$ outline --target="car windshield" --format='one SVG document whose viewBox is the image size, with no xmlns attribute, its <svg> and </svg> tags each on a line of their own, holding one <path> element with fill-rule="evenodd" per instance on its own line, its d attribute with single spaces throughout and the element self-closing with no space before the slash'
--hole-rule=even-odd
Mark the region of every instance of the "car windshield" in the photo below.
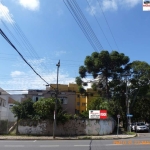
<svg viewBox="0 0 150 150">
<path fill-rule="evenodd" d="M 138 126 L 146 125 L 144 123 L 137 123 Z"/>
</svg>

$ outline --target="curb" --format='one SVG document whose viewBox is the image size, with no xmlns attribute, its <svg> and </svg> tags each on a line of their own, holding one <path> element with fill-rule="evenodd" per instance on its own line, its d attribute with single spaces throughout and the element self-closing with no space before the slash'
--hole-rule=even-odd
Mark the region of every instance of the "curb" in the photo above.
<svg viewBox="0 0 150 150">
<path fill-rule="evenodd" d="M 79 137 L 81 136 L 73 137 L 55 137 L 55 139 L 52 138 L 54 137 L 39 137 L 41 136 L 37 137 L 31 136 L 32 137 L 28 136 L 30 137 L 26 136 L 28 137 L 24 136 L 0 136 L 0 140 L 110 140 L 123 139 L 127 139 L 132 138 L 137 136 L 136 134 L 134 135 L 127 135 L 124 137 L 125 136 L 116 137 L 118 136 L 113 137 L 115 136 L 110 137 L 108 136 L 109 137 L 105 136 L 107 137 L 101 136 L 87 136 L 81 137 L 83 136 Z"/>
</svg>

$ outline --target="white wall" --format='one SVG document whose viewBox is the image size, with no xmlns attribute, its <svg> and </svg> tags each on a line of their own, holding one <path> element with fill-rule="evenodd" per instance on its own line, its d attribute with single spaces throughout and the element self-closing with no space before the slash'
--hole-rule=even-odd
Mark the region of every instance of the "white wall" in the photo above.
<svg viewBox="0 0 150 150">
<path fill-rule="evenodd" d="M 7 120 L 8 118 L 8 95 L 0 95 L 0 120 Z"/>
<path fill-rule="evenodd" d="M 64 124 L 60 124 L 57 126 L 56 133 L 54 134 L 59 135 L 106 135 L 112 133 L 114 129 L 115 125 L 115 121 L 111 118 L 104 120 L 71 120 L 68 122 Z M 52 135 L 53 133 L 53 122 L 47 121 L 42 121 L 38 122 L 31 120 L 23 120 L 19 122 L 18 128 L 19 134 L 36 135 Z"/>
</svg>

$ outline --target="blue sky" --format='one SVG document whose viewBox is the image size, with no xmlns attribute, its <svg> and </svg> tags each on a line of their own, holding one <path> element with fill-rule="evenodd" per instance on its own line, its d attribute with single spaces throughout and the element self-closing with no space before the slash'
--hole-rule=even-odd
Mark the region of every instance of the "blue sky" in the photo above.
<svg viewBox="0 0 150 150">
<path fill-rule="evenodd" d="M 59 73 L 59 83 L 64 84 L 73 83 L 78 75 L 78 68 L 83 64 L 85 57 L 95 51 L 87 39 L 66 6 L 63 0 L 0 0 L 0 27 L 24 57 L 43 78 L 49 83 L 56 83 L 57 64 L 60 59 L 60 64 L 61 62 Z M 86 0 L 75 0 L 83 12 L 90 25 L 103 48 L 98 50 L 101 51 L 102 49 L 110 51 L 116 50 L 130 57 L 130 61 L 138 60 L 150 63 L 149 47 L 150 33 L 149 27 L 150 21 L 150 11 L 143 11 L 142 5 L 143 1 L 141 0 L 88 0 L 90 8 Z M 42 81 L 20 57 L 16 51 L 8 44 L 2 36 L 0 36 L 0 87 L 6 90 L 15 90 L 38 89 L 45 89 L 46 83 Z"/>
</svg>

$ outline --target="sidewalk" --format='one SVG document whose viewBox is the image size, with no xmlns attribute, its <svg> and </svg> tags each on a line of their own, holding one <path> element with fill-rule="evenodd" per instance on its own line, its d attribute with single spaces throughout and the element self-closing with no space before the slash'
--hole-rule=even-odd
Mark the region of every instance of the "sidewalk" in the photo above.
<svg viewBox="0 0 150 150">
<path fill-rule="evenodd" d="M 53 139 L 53 136 L 32 136 L 14 135 L 15 136 L 9 135 L 0 135 L 0 140 L 85 140 L 91 139 L 95 140 L 93 139 L 97 140 L 96 139 L 102 140 L 106 140 L 111 139 L 109 140 L 118 139 L 123 139 L 132 138 L 136 136 L 136 134 L 134 135 L 125 135 L 119 134 L 121 135 L 110 135 L 94 136 L 87 136 L 89 135 L 85 136 L 87 135 L 83 136 L 69 136 L 71 137 L 56 136 L 55 139 Z"/>
</svg>

